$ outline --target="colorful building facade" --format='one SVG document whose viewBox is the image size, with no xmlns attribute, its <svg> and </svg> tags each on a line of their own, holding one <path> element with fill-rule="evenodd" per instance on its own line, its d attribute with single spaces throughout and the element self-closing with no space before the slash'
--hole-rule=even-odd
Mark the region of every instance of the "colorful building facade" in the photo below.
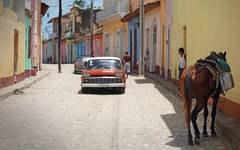
<svg viewBox="0 0 240 150">
<path fill-rule="evenodd" d="M 62 20 L 62 26 L 61 51 L 62 57 L 61 59 L 62 63 L 73 63 L 77 57 L 88 55 L 90 55 L 90 9 L 81 9 L 77 7 L 72 7 L 69 13 L 63 15 Z M 49 23 L 53 23 L 53 32 L 49 38 L 48 42 L 48 46 L 52 44 L 52 49 L 47 46 L 49 52 L 46 52 L 47 54 L 43 60 L 47 60 L 46 59 L 51 57 L 53 63 L 57 63 L 58 61 L 58 36 L 57 38 L 58 32 L 58 19 L 57 17 L 50 20 Z M 100 54 L 101 53 L 102 53 L 103 46 L 102 30 L 95 21 L 95 18 L 94 20 L 93 29 L 94 33 L 93 40 L 93 46 L 95 52 Z M 97 8 L 95 11 L 94 9 L 94 14 L 99 11 Z M 43 49 L 44 50 L 47 48 Z"/>
<path fill-rule="evenodd" d="M 31 62 L 31 55 L 30 57 L 31 53 L 31 14 L 32 16 L 31 7 L 31 0 L 25 0 L 25 71 L 27 76 L 30 76 L 31 74 L 32 65 Z"/>
<path fill-rule="evenodd" d="M 25 60 L 25 26 L 24 22 L 25 22 L 24 16 L 25 16 L 24 12 L 25 12 L 24 0 L 15 1 L 11 0 L 5 1 L 7 0 L 1 0 L 0 3 L 0 40 L 2 44 L 0 44 L 0 88 L 13 84 L 16 82 L 22 81 L 24 79 L 25 69 L 24 62 L 25 64 L 24 58 Z"/>
<path fill-rule="evenodd" d="M 171 20 L 167 20 L 171 17 L 165 12 L 171 10 L 171 0 L 167 1 L 153 0 L 144 1 L 144 13 L 144 48 L 143 52 L 144 60 L 145 71 L 158 74 L 162 76 L 168 77 L 169 72 L 170 58 L 170 45 L 168 41 L 170 41 Z M 133 61 L 133 70 L 139 70 L 139 63 L 140 58 L 139 57 L 142 52 L 140 49 L 140 40 L 139 17 L 139 1 L 130 1 L 130 11 L 125 17 L 121 19 L 124 22 L 128 22 L 128 49 L 133 58 L 132 63 Z"/>
<path fill-rule="evenodd" d="M 103 42 L 104 52 L 106 56 L 116 56 L 122 58 L 124 54 L 125 50 L 126 52 L 128 48 L 128 41 L 127 43 L 128 35 L 128 24 L 126 23 L 121 22 L 120 19 L 126 15 L 128 13 L 129 9 L 129 1 L 127 0 L 120 0 L 122 1 L 114 0 L 104 0 L 103 3 L 103 10 L 99 12 L 98 12 L 96 16 L 97 20 L 96 20 L 99 25 L 103 26 L 103 34 L 104 40 Z"/>
<path fill-rule="evenodd" d="M 171 68 L 171 76 L 173 79 L 177 79 L 178 60 L 178 48 L 183 47 L 186 49 L 187 63 L 188 65 L 193 64 L 200 58 L 204 58 L 211 53 L 210 51 L 224 52 L 226 49 L 227 55 L 227 61 L 230 65 L 232 70 L 233 77 L 235 82 L 235 87 L 228 92 L 227 91 L 226 97 L 222 97 L 219 102 L 220 109 L 229 115 L 235 118 L 240 118 L 240 80 L 239 80 L 240 68 L 239 70 L 240 59 L 238 58 L 239 54 L 240 44 L 239 46 L 240 30 L 240 22 L 238 18 L 240 13 L 240 1 L 236 0 L 225 1 L 211 0 L 213 1 L 203 0 L 192 1 L 190 0 L 182 0 L 180 1 L 173 1 L 173 13 L 172 20 L 173 20 L 171 36 L 172 38 L 171 43 L 172 51 L 171 55 L 172 59 Z"/>
<path fill-rule="evenodd" d="M 40 34 L 35 35 L 34 33 L 41 33 L 41 27 L 40 29 L 41 24 L 36 24 L 39 30 L 35 32 L 31 30 L 33 26 L 33 22 L 30 18 L 35 13 L 32 13 L 33 6 L 41 8 L 37 10 L 39 10 L 39 14 L 40 18 L 39 23 L 41 22 L 41 14 L 42 10 L 46 10 L 48 7 L 42 7 L 41 1 L 37 1 L 40 3 L 33 3 L 33 1 L 27 0 L 20 0 L 16 1 L 12 0 L 0 0 L 0 41 L 5 44 L 0 44 L 0 88 L 8 86 L 21 81 L 30 76 L 30 70 L 32 69 L 33 61 L 32 56 L 33 50 L 33 46 L 36 50 L 36 46 L 31 43 L 36 42 L 35 38 L 42 39 Z M 40 56 L 40 52 L 36 57 Z M 34 63 L 36 61 L 34 56 Z"/>
</svg>

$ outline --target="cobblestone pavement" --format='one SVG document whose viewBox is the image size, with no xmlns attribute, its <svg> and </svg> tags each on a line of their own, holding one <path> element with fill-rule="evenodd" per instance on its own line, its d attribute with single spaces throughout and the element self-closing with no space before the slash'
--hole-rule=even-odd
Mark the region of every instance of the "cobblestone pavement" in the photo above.
<svg viewBox="0 0 240 150">
<path fill-rule="evenodd" d="M 184 125 L 182 109 L 179 98 L 172 94 L 161 86 L 143 77 L 130 76 L 127 85 L 126 94 L 120 95 L 116 94 L 112 91 L 103 91 L 99 92 L 95 91 L 86 95 L 79 93 L 80 87 L 80 75 L 73 75 L 72 65 L 63 65 L 63 74 L 57 74 L 57 65 L 48 65 L 52 72 L 49 76 L 25 90 L 23 94 L 12 96 L 0 102 L 0 150 L 170 150 L 174 149 L 185 150 L 192 149 L 201 150 L 205 149 L 224 150 L 232 149 L 222 138 L 221 134 L 216 137 L 201 138 L 201 146 L 187 146 L 186 130 Z M 202 129 L 202 121 L 199 121 L 199 128 Z M 202 118 L 201 114 L 198 118 Z"/>
</svg>

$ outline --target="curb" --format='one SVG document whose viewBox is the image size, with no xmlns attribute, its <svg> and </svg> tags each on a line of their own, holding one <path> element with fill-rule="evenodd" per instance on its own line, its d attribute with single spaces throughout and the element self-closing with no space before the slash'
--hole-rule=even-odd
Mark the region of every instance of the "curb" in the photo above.
<svg viewBox="0 0 240 150">
<path fill-rule="evenodd" d="M 11 96 L 15 94 L 13 93 L 17 90 L 23 90 L 30 87 L 34 84 L 46 77 L 50 75 L 51 71 L 47 68 L 45 69 L 46 71 L 46 73 L 41 76 L 34 78 L 31 82 L 21 85 L 23 86 L 17 87 L 15 89 L 15 87 L 8 91 L 3 94 L 0 94 L 0 101 L 2 101 Z M 18 83 L 24 82 L 25 81 L 22 81 Z M 28 79 L 30 78 L 25 78 Z M 12 86 L 14 86 L 13 84 Z"/>
</svg>

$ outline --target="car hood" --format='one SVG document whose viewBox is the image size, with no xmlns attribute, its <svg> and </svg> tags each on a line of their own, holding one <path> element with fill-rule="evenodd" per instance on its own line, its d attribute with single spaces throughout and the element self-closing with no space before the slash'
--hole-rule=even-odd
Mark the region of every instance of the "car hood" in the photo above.
<svg viewBox="0 0 240 150">
<path fill-rule="evenodd" d="M 91 77 L 92 76 L 114 76 L 116 71 L 117 70 L 110 69 L 112 70 L 108 69 L 107 70 L 105 69 L 93 69 L 95 70 L 90 70 L 88 71 Z"/>
</svg>

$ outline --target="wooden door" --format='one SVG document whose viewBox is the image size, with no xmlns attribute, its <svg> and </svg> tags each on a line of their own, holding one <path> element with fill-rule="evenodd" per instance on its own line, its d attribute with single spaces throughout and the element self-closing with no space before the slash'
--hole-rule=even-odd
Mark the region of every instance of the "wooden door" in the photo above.
<svg viewBox="0 0 240 150">
<path fill-rule="evenodd" d="M 130 55 L 132 58 L 133 54 L 133 49 L 132 36 L 132 30 L 130 30 Z"/>
<path fill-rule="evenodd" d="M 18 41 L 19 37 L 19 34 L 17 30 L 14 30 L 14 76 L 17 72 L 18 58 L 18 54 L 19 56 L 18 51 L 19 45 Z"/>
<path fill-rule="evenodd" d="M 137 39 L 138 41 L 137 36 L 137 28 L 135 28 L 134 31 L 134 64 L 138 63 L 137 62 L 137 54 L 138 56 L 137 51 Z"/>
<path fill-rule="evenodd" d="M 153 28 L 153 48 L 152 63 L 152 69 L 155 73 L 156 71 L 155 67 L 156 65 L 156 61 L 157 47 L 157 28 L 156 24 Z"/>
</svg>

